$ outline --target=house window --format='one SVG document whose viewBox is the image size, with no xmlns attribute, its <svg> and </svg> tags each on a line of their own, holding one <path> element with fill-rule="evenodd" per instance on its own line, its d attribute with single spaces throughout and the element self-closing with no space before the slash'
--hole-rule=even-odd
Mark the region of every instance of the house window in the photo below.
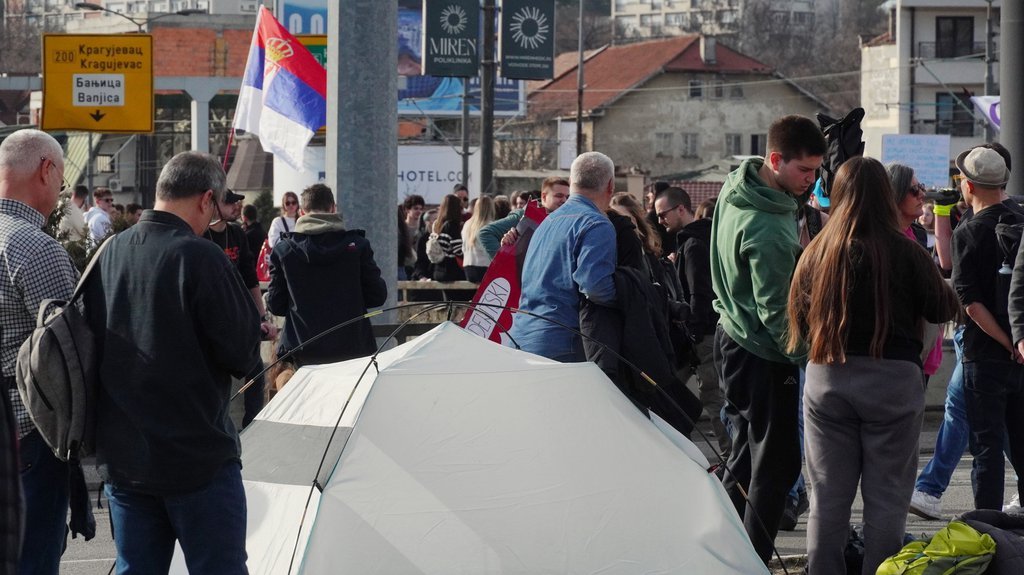
<svg viewBox="0 0 1024 575">
<path fill-rule="evenodd" d="M 795 12 L 793 15 L 793 25 L 800 27 L 806 27 L 808 28 L 813 27 L 814 19 L 814 14 L 809 12 Z"/>
<path fill-rule="evenodd" d="M 703 95 L 703 83 L 699 80 L 690 80 L 689 83 L 689 97 L 692 99 L 701 99 Z"/>
<path fill-rule="evenodd" d="M 950 58 L 969 55 L 973 53 L 974 17 L 936 17 L 936 58 Z"/>
<path fill-rule="evenodd" d="M 744 97 L 743 86 L 740 84 L 734 84 L 729 87 L 729 97 L 733 99 L 740 99 Z"/>
<path fill-rule="evenodd" d="M 655 133 L 655 153 L 656 157 L 672 157 L 673 153 L 672 147 L 673 143 L 673 133 Z"/>
<path fill-rule="evenodd" d="M 742 155 L 742 135 L 733 133 L 725 135 L 725 156 Z"/>
<path fill-rule="evenodd" d="M 693 158 L 698 157 L 699 139 L 697 133 L 683 133 L 681 136 L 681 152 L 680 156 L 686 158 Z"/>
<path fill-rule="evenodd" d="M 711 90 L 711 95 L 712 99 L 720 99 L 724 97 L 725 90 L 725 86 L 721 80 L 717 80 L 713 82 Z"/>
<path fill-rule="evenodd" d="M 936 124 L 935 133 L 961 137 L 974 137 L 974 120 L 970 101 L 966 97 L 957 95 L 956 99 L 950 94 L 936 94 Z"/>
<path fill-rule="evenodd" d="M 751 137 L 750 155 L 764 156 L 766 152 L 767 134 L 753 134 Z"/>
</svg>

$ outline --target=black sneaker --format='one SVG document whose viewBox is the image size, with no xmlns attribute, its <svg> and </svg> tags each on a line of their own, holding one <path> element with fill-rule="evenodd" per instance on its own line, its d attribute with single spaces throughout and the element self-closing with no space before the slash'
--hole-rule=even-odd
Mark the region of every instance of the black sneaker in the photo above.
<svg viewBox="0 0 1024 575">
<path fill-rule="evenodd" d="M 800 491 L 798 499 L 796 502 L 787 497 L 785 508 L 779 522 L 779 531 L 791 531 L 795 530 L 800 516 L 808 510 L 809 506 L 809 501 L 805 491 Z"/>
</svg>

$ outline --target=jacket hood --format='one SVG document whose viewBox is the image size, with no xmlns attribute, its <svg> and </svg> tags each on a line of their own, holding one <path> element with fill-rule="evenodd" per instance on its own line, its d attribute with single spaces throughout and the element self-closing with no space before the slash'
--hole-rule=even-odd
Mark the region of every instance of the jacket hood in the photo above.
<svg viewBox="0 0 1024 575">
<path fill-rule="evenodd" d="M 694 238 L 702 240 L 710 244 L 712 229 L 712 219 L 708 218 L 695 220 L 681 229 L 676 236 L 678 245 L 681 246 L 689 239 Z"/>
<path fill-rule="evenodd" d="M 793 196 L 785 192 L 774 189 L 766 185 L 758 173 L 764 163 L 764 159 L 758 157 L 744 160 L 738 169 L 731 172 L 727 178 L 725 187 L 733 189 L 735 193 L 729 194 L 723 199 L 741 209 L 754 209 L 760 211 L 772 213 L 791 213 L 796 211 L 797 203 Z"/>
<path fill-rule="evenodd" d="M 345 231 L 342 216 L 336 213 L 312 213 L 301 216 L 297 221 L 294 232 L 309 235 L 314 235 L 332 232 Z"/>
</svg>

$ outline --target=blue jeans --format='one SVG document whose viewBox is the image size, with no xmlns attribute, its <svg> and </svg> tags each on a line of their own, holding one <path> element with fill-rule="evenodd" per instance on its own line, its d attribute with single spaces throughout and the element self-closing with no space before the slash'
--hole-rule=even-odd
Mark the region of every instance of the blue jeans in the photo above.
<svg viewBox="0 0 1024 575">
<path fill-rule="evenodd" d="M 969 429 L 964 394 L 964 373 L 962 361 L 963 351 L 962 341 L 964 328 L 960 325 L 954 332 L 953 341 L 956 354 L 956 364 L 947 386 L 944 418 L 939 428 L 933 457 L 926 465 L 916 481 L 915 490 L 940 498 L 948 486 L 953 473 L 959 462 L 968 444 Z"/>
<path fill-rule="evenodd" d="M 188 570 L 192 575 L 247 575 L 245 542 L 246 524 L 246 501 L 238 462 L 228 462 L 209 484 L 197 491 L 180 495 L 159 496 L 106 485 L 105 489 L 110 505 L 110 515 L 117 552 L 117 574 L 159 574 L 168 572 L 176 541 L 180 543 Z"/>
<path fill-rule="evenodd" d="M 67 517 L 69 506 L 69 473 L 67 464 L 58 460 L 37 431 L 33 431 L 20 440 L 21 478 L 25 500 L 25 534 L 18 571 L 18 575 L 58 575 L 60 559 L 66 545 Z"/>
<path fill-rule="evenodd" d="M 1019 471 L 1024 460 L 1024 402 L 1024 367 L 1010 361 L 987 360 L 964 363 L 964 383 L 967 412 L 970 429 L 970 446 L 974 459 L 972 478 L 975 508 L 1001 510 L 1003 502 L 1005 464 L 1004 459 L 1004 449 L 1007 436 L 1011 465 Z"/>
</svg>

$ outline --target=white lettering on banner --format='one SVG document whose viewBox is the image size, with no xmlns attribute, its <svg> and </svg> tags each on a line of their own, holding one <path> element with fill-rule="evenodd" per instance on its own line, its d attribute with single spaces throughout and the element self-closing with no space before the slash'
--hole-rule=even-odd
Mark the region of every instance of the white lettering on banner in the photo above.
<svg viewBox="0 0 1024 575">
<path fill-rule="evenodd" d="M 74 106 L 116 106 L 120 107 L 125 105 L 125 94 L 124 89 L 125 83 L 124 74 L 73 74 L 72 99 Z"/>
</svg>

